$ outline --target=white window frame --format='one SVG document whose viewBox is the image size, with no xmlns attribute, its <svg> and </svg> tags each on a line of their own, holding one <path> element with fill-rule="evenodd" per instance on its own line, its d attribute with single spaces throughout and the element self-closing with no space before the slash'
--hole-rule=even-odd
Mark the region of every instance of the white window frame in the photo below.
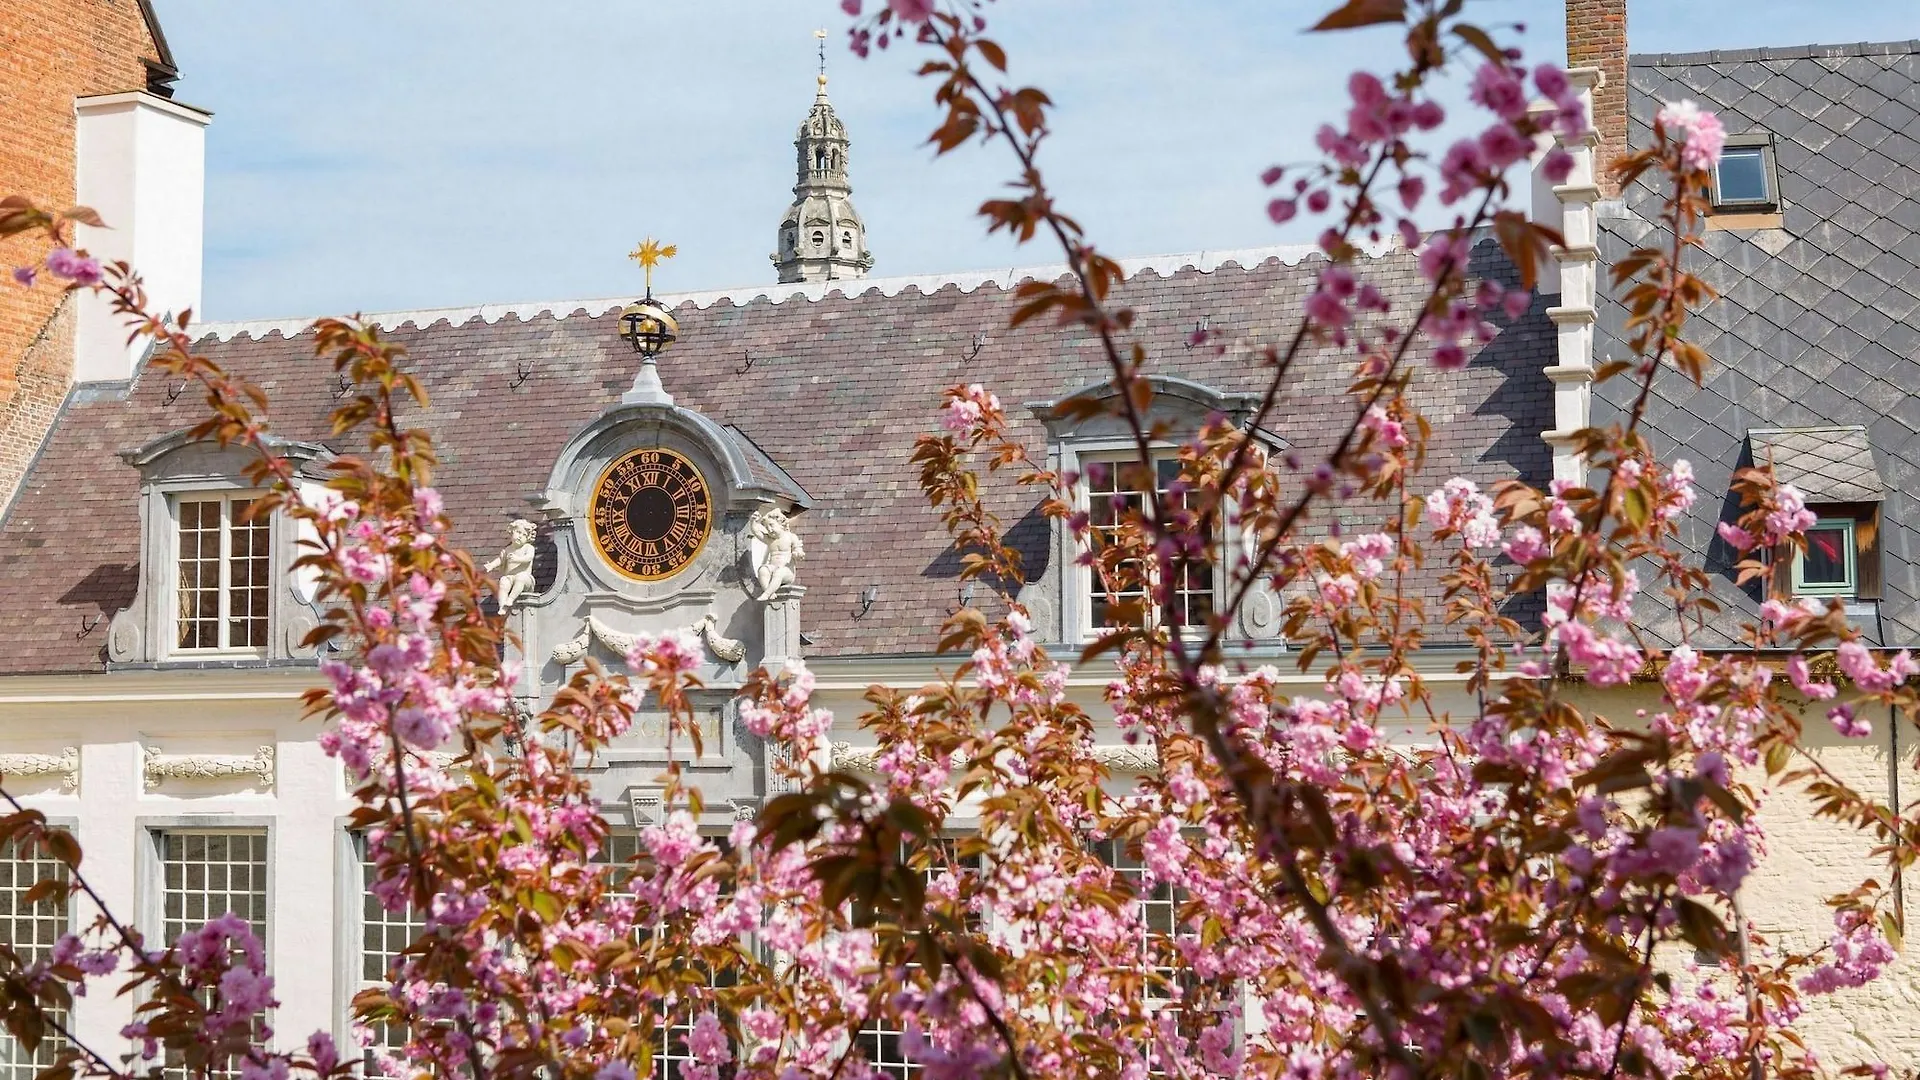
<svg viewBox="0 0 1920 1080">
<path fill-rule="evenodd" d="M 1729 153 L 1758 153 L 1765 193 L 1761 199 L 1730 199 L 1723 197 L 1721 186 L 1720 159 L 1716 160 L 1711 170 L 1709 195 L 1714 213 L 1767 213 L 1779 209 L 1780 201 L 1772 135 L 1764 130 L 1727 135 L 1721 156 Z"/>
<path fill-rule="evenodd" d="M 248 489 L 187 489 L 167 492 L 166 505 L 168 521 L 165 602 L 166 630 L 162 644 L 167 655 L 185 658 L 264 657 L 271 651 L 276 622 L 279 565 L 281 560 L 276 557 L 280 540 L 279 513 L 271 513 L 266 522 L 267 539 L 265 597 L 265 641 L 260 645 L 234 645 L 226 640 L 230 630 L 232 591 L 230 576 L 234 528 L 244 508 L 263 493 Z M 211 647 L 185 647 L 179 644 L 181 631 L 180 602 L 182 584 L 180 547 L 183 503 L 217 502 L 221 505 L 217 581 L 218 609 L 215 628 L 221 644 Z"/>
<path fill-rule="evenodd" d="M 1859 586 L 1857 523 L 1853 518 L 1818 518 L 1814 525 L 1806 531 L 1810 534 L 1817 530 L 1843 530 L 1845 539 L 1842 547 L 1846 572 L 1844 581 L 1839 583 L 1804 583 L 1803 578 L 1805 551 L 1797 546 L 1792 557 L 1791 582 L 1793 595 L 1816 597 L 1848 597 L 1857 595 Z"/>
<path fill-rule="evenodd" d="M 1080 478 L 1074 486 L 1073 501 L 1076 512 L 1090 513 L 1091 499 L 1085 478 L 1089 465 L 1138 463 L 1138 445 L 1128 438 L 1074 439 L 1061 446 L 1062 471 L 1072 471 Z M 1094 625 L 1094 569 L 1076 558 L 1089 550 L 1088 543 L 1069 537 L 1069 551 L 1076 557 L 1070 560 L 1063 599 L 1067 617 L 1063 623 L 1070 641 L 1086 642 L 1094 639 L 1109 628 Z M 1222 522 L 1215 522 L 1218 558 L 1212 564 L 1213 611 L 1217 613 L 1231 596 L 1227 590 L 1228 568 L 1236 564 L 1237 549 L 1244 543 Z M 1176 456 L 1178 448 L 1173 442 L 1155 441 L 1148 446 L 1155 461 Z M 1205 634 L 1205 627 L 1182 626 L 1183 637 L 1199 637 Z M 1160 617 L 1159 605 L 1148 605 L 1149 625 L 1158 625 Z M 1235 515 L 1235 504 L 1230 499 L 1223 504 L 1228 521 Z"/>
<path fill-rule="evenodd" d="M 264 844 L 263 879 L 261 887 L 264 915 L 257 933 L 268 973 L 273 974 L 275 889 L 276 879 L 272 818 L 248 815 L 201 815 L 139 819 L 136 824 L 141 841 L 135 854 L 139 897 L 136 906 L 158 943 L 170 947 L 174 941 L 166 936 L 165 898 L 166 894 L 164 841 L 167 835 L 208 835 L 246 833 L 260 836 Z M 178 1080 L 186 1075 L 181 1067 L 166 1064 L 163 1052 L 161 1075 L 169 1080 Z M 229 1068 L 211 1070 L 210 1075 L 218 1080 L 231 1080 L 240 1074 L 236 1063 Z M 273 1025 L 273 1009 L 262 1015 L 267 1026 Z"/>
</svg>

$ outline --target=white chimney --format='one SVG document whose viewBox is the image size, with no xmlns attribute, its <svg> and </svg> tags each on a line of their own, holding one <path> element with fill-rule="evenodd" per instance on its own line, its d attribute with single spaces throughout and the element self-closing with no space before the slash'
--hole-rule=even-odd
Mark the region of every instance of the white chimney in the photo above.
<svg viewBox="0 0 1920 1080">
<path fill-rule="evenodd" d="M 212 114 L 141 91 L 77 98 L 76 201 L 97 211 L 108 227 L 79 226 L 76 242 L 104 264 L 117 260 L 127 260 L 144 281 L 150 312 L 169 315 L 200 306 L 202 282 L 205 129 Z M 77 383 L 130 379 L 149 341 L 128 342 L 128 330 L 104 296 L 83 291 L 78 297 L 78 322 L 73 379 Z"/>
</svg>

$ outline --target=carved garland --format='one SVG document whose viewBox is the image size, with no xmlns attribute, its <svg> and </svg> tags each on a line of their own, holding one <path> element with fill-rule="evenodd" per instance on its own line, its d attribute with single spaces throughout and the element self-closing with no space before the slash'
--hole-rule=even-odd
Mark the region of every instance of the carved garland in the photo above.
<svg viewBox="0 0 1920 1080">
<path fill-rule="evenodd" d="M 253 755 L 210 754 L 167 755 L 155 746 L 144 747 L 144 785 L 150 791 L 169 779 L 206 780 L 254 775 L 258 777 L 264 787 L 272 787 L 274 783 L 275 758 L 273 746 L 260 746 Z"/>
<path fill-rule="evenodd" d="M 1116 772 L 1143 773 L 1158 770 L 1157 752 L 1152 747 L 1115 744 L 1111 745 L 1098 745 L 1091 748 L 1091 755 L 1096 762 Z M 881 748 L 868 746 L 856 747 L 844 741 L 834 741 L 830 748 L 830 769 L 872 773 L 877 771 Z"/>
<path fill-rule="evenodd" d="M 638 642 L 640 636 L 614 630 L 590 614 L 583 622 L 580 631 L 571 639 L 554 648 L 550 655 L 552 660 L 563 665 L 573 663 L 584 657 L 593 639 L 597 639 L 609 650 L 625 656 Z M 712 613 L 708 613 L 689 628 L 699 635 L 707 647 L 717 658 L 726 663 L 738 663 L 746 657 L 745 642 L 721 636 L 718 632 L 717 620 Z"/>
<path fill-rule="evenodd" d="M 65 746 L 58 754 L 24 753 L 0 754 L 0 777 L 62 776 L 62 788 L 71 791 L 78 789 L 80 761 L 78 748 Z"/>
</svg>

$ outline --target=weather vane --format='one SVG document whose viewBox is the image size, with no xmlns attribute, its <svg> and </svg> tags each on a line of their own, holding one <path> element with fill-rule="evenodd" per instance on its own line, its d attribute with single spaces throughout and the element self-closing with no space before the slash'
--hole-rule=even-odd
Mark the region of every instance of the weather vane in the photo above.
<svg viewBox="0 0 1920 1080">
<path fill-rule="evenodd" d="M 662 260 L 674 257 L 677 253 L 677 245 L 663 245 L 652 237 L 648 237 L 627 256 L 643 268 L 645 275 L 647 297 L 651 297 L 651 278 L 654 267 Z"/>
<path fill-rule="evenodd" d="M 819 63 L 819 81 L 823 86 L 826 82 L 825 67 L 825 41 L 827 37 L 827 30 L 822 28 L 814 30 L 814 35 L 818 41 Z"/>
</svg>

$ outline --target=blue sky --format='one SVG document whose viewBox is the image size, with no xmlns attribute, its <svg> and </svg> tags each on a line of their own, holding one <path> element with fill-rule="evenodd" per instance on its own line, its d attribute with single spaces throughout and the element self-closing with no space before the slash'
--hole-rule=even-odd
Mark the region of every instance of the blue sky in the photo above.
<svg viewBox="0 0 1920 1080">
<path fill-rule="evenodd" d="M 198 0 L 155 0 L 183 74 L 177 97 L 216 112 L 208 137 L 205 318 L 237 319 L 620 295 L 641 287 L 625 253 L 646 233 L 679 243 L 682 253 L 658 275 L 663 292 L 771 283 L 774 228 L 791 195 L 793 132 L 812 101 L 815 27 L 828 27 L 830 95 L 850 131 L 853 188 L 881 277 L 1055 261 L 1055 253 L 984 236 L 973 209 L 1011 173 L 1005 153 L 969 147 L 935 163 L 923 143 L 936 118 L 913 51 L 852 58 L 836 0 L 554 0 L 538 5 L 489 0 L 442 3 L 344 0 L 299 4 Z M 1000 0 L 988 9 L 1019 78 L 1046 88 L 1059 106 L 1047 163 L 1065 205 L 1109 252 L 1132 255 L 1255 246 L 1308 239 L 1266 222 L 1257 174 L 1269 163 L 1307 158 L 1313 128 L 1338 110 L 1346 72 L 1392 65 L 1394 42 L 1381 34 L 1303 35 L 1334 0 Z M 1911 0 L 1634 0 L 1629 11 L 1635 52 L 1902 39 L 1916 34 Z M 1484 26 L 1525 24 L 1517 39 L 1531 58 L 1562 59 L 1562 8 L 1558 0 L 1478 0 L 1468 9 Z"/>
</svg>

